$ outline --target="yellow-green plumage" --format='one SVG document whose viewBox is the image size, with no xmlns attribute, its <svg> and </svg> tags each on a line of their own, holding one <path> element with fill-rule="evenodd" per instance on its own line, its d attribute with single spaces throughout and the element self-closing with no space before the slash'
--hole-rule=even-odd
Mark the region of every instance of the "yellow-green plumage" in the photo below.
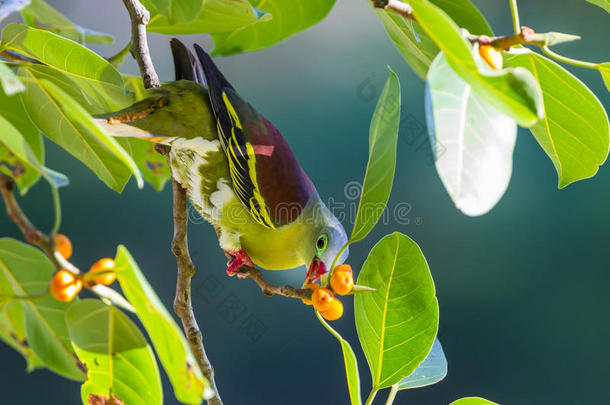
<svg viewBox="0 0 610 405">
<path fill-rule="evenodd" d="M 318 260 L 328 267 L 347 239 L 343 227 L 322 202 L 318 194 L 300 168 L 293 162 L 294 158 L 277 131 L 248 104 L 242 101 L 221 75 L 227 89 L 223 90 L 216 87 L 207 88 L 190 80 L 179 80 L 148 91 L 149 97 L 122 111 L 100 116 L 100 122 L 111 135 L 148 138 L 171 146 L 169 159 L 173 177 L 186 189 L 193 205 L 202 216 L 219 230 L 219 241 L 222 248 L 231 253 L 242 251 L 258 266 L 272 270 L 289 269 Z M 281 193 L 286 195 L 286 204 L 294 203 L 294 198 L 307 195 L 306 203 L 301 204 L 297 215 L 283 216 L 272 210 L 282 206 Z M 180 51 L 189 58 L 178 58 L 177 70 L 188 78 L 201 80 L 201 72 L 188 76 L 189 66 L 194 73 L 201 65 L 192 65 L 194 58 L 185 49 Z M 110 123 L 118 117 L 128 117 L 127 122 L 116 125 Z M 321 234 L 329 242 L 323 249 L 319 247 Z M 210 75 L 210 58 L 204 65 L 206 77 Z M 294 180 L 289 177 L 290 171 L 297 170 Z M 273 138 L 264 135 L 272 129 Z M 218 111 L 220 98 L 223 107 Z M 271 206 L 266 198 L 272 198 Z"/>
</svg>

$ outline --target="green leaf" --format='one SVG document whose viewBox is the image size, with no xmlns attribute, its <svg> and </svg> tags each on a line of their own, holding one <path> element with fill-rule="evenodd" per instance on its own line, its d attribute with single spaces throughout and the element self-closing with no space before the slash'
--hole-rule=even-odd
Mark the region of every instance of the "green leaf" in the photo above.
<svg viewBox="0 0 610 405">
<path fill-rule="evenodd" d="M 145 87 L 144 87 L 142 79 L 140 77 L 127 75 L 123 75 L 126 90 L 133 93 L 136 98 L 134 99 L 138 101 L 147 97 L 148 97 L 148 93 Z"/>
<path fill-rule="evenodd" d="M 479 397 L 466 397 L 468 398 L 463 398 L 455 401 L 450 404 L 451 405 L 499 405 L 495 403 Z"/>
<path fill-rule="evenodd" d="M 108 396 L 110 393 L 125 404 L 134 405 L 154 405 L 163 403 L 161 383 L 158 367 L 152 350 L 145 338 L 132 321 L 116 307 L 107 305 L 98 300 L 86 299 L 72 305 L 65 316 L 70 338 L 78 356 L 87 366 L 87 381 L 81 386 L 81 397 L 84 404 L 91 404 L 88 400 L 90 395 Z"/>
<path fill-rule="evenodd" d="M 483 100 L 454 72 L 441 52 L 430 67 L 428 74 L 426 108 L 428 124 L 433 150 L 442 149 L 442 153 L 437 154 L 435 164 L 442 182 L 458 209 L 467 215 L 475 216 L 487 213 L 500 199 L 508 186 L 512 171 L 512 158 L 517 135 L 517 125 L 513 119 L 495 109 Z"/>
<path fill-rule="evenodd" d="M 235 29 L 229 32 L 211 35 L 215 46 L 212 55 L 229 55 L 262 49 L 283 41 L 289 37 L 314 25 L 326 17 L 334 5 L 335 0 L 269 0 L 265 1 L 251 0 L 251 3 L 269 13 L 273 16 L 269 22 L 259 22 L 244 28 Z"/>
<path fill-rule="evenodd" d="M 122 289 L 126 297 L 135 308 L 138 316 L 147 331 L 173 386 L 176 397 L 181 403 L 200 404 L 203 398 L 210 398 L 213 394 L 208 382 L 202 374 L 186 340 L 180 328 L 166 309 L 146 279 L 130 254 L 124 246 L 118 246 L 115 270 Z"/>
<path fill-rule="evenodd" d="M 158 191 L 162 191 L 167 181 L 172 177 L 165 157 L 155 151 L 155 143 L 136 138 L 118 138 L 119 142 L 131 156 L 141 172 L 145 181 L 152 185 Z"/>
<path fill-rule="evenodd" d="M 18 300 L 19 304 L 23 310 L 27 343 L 39 359 L 50 369 L 64 377 L 80 381 L 84 380 L 84 374 L 79 367 L 80 363 L 73 352 L 68 336 L 64 316 L 70 304 L 57 301 L 48 294 L 44 297 L 34 300 Z M 0 295 L 17 296 L 26 296 L 39 294 L 45 290 L 54 272 L 54 267 L 44 254 L 35 248 L 12 239 L 2 238 L 0 242 Z"/>
<path fill-rule="evenodd" d="M 610 0 L 586 0 L 589 2 L 602 8 L 608 12 L 609 14 L 610 12 Z"/>
<path fill-rule="evenodd" d="M 25 86 L 19 80 L 15 75 L 12 69 L 8 67 L 4 62 L 0 62 L 0 84 L 4 93 L 9 96 L 23 91 L 25 90 Z"/>
<path fill-rule="evenodd" d="M 388 34 L 401 54 L 417 74 L 424 79 L 430 65 L 439 51 L 438 47 L 417 22 L 406 19 L 394 12 L 376 8 L 376 13 L 381 20 Z M 493 32 L 479 10 L 468 0 L 432 0 L 431 2 L 439 7 L 449 15 L 458 26 L 462 27 L 475 34 L 492 36 Z"/>
<path fill-rule="evenodd" d="M 4 0 L 0 2 L 0 21 L 4 19 L 7 16 L 22 9 L 27 6 L 30 2 L 30 0 Z"/>
<path fill-rule="evenodd" d="M 385 209 L 391 190 L 394 176 L 396 161 L 396 151 L 400 118 L 401 99 L 399 79 L 393 71 L 389 68 L 389 75 L 381 94 L 371 121 L 369 132 L 369 158 L 362 187 L 356 218 L 349 243 L 353 243 L 362 239 L 368 234 L 375 225 Z"/>
<path fill-rule="evenodd" d="M 2 41 L 0 49 L 9 49 L 41 62 L 66 75 L 85 93 L 90 97 L 106 111 L 121 109 L 131 103 L 132 99 L 125 94 L 122 77 L 110 63 L 85 47 L 48 31 L 33 28 L 20 24 L 10 24 L 2 31 Z"/>
<path fill-rule="evenodd" d="M 34 353 L 27 343 L 24 319 L 23 310 L 20 304 L 16 302 L 11 302 L 6 305 L 0 305 L 0 339 L 22 355 L 26 361 L 26 369 L 28 372 L 44 367 L 43 363 Z"/>
<path fill-rule="evenodd" d="M 151 8 L 152 15 L 150 23 L 146 26 L 148 31 L 164 34 L 174 34 L 218 33 L 230 31 L 244 27 L 262 21 L 267 21 L 271 19 L 271 15 L 263 13 L 253 8 L 247 0 L 234 0 L 230 2 L 223 0 L 207 0 L 203 2 L 203 7 L 199 13 L 192 14 L 195 18 L 187 23 L 180 23 L 172 24 L 165 16 L 160 13 L 155 14 Z M 145 5 L 153 1 L 142 1 Z"/>
<path fill-rule="evenodd" d="M 22 96 L 23 101 L 32 119 L 45 135 L 65 149 L 90 168 L 104 183 L 117 192 L 121 192 L 133 171 L 138 176 L 139 171 L 129 155 L 111 138 L 98 128 L 89 114 L 77 102 L 58 87 L 50 82 L 36 78 L 28 71 L 20 69 L 19 74 L 26 84 L 27 90 Z"/>
<path fill-rule="evenodd" d="M 596 174 L 600 165 L 605 161 L 608 154 L 610 133 L 608 117 L 601 103 L 586 85 L 565 69 L 550 59 L 522 48 L 518 54 L 510 55 L 506 62 L 512 66 L 518 66 L 530 70 L 539 82 L 543 92 L 546 113 L 544 119 L 530 129 L 538 142 L 553 162 L 559 177 L 559 189 L 573 182 L 590 177 Z"/>
<path fill-rule="evenodd" d="M 0 112 L 0 171 L 10 176 L 17 182 L 21 195 L 25 194 L 39 179 L 44 161 L 44 150 L 42 138 L 37 128 L 32 122 L 24 108 L 19 95 L 8 96 L 0 90 L 0 104 L 3 108 Z"/>
<path fill-rule="evenodd" d="M 82 44 L 90 43 L 111 44 L 114 42 L 112 35 L 87 29 L 73 23 L 62 14 L 43 0 L 31 0 L 31 4 L 21 11 L 25 24 L 31 27 L 38 28 L 52 32 Z"/>
<path fill-rule="evenodd" d="M 609 92 L 610 90 L 610 62 L 606 62 L 598 65 L 597 67 L 601 74 L 604 82 Z"/>
<path fill-rule="evenodd" d="M 530 72 L 522 68 L 510 68 L 499 71 L 493 71 L 483 63 L 476 63 L 472 53 L 479 54 L 471 49 L 471 45 L 461 36 L 458 25 L 445 13 L 428 0 L 414 0 L 409 2 L 420 25 L 445 54 L 451 66 L 473 89 L 481 98 L 498 110 L 510 116 L 523 126 L 529 127 L 535 124 L 543 115 L 543 105 L 540 87 Z"/>
<path fill-rule="evenodd" d="M 360 405 L 361 401 L 360 384 L 357 360 L 355 354 L 348 341 L 347 341 L 323 319 L 319 312 L 315 311 L 319 320 L 326 329 L 339 341 L 342 351 L 344 362 L 351 405 Z"/>
<path fill-rule="evenodd" d="M 123 63 L 126 57 L 130 52 L 131 46 L 131 41 L 128 41 L 126 45 L 118 52 L 110 57 L 107 58 L 107 60 L 112 66 L 116 68 L 120 67 Z"/>
<path fill-rule="evenodd" d="M 178 1 L 168 0 L 146 0 L 142 2 L 151 12 L 157 12 L 166 18 L 170 25 L 187 24 L 194 20 L 202 9 L 203 5 L 205 2 L 201 0 L 182 0 Z"/>
<path fill-rule="evenodd" d="M 411 375 L 402 379 L 398 384 L 398 390 L 419 388 L 435 384 L 443 379 L 447 374 L 447 362 L 441 344 L 436 338 L 430 352 L 424 360 Z"/>
<path fill-rule="evenodd" d="M 385 237 L 373 247 L 360 272 L 357 283 L 373 287 L 376 291 L 355 295 L 355 320 L 359 338 L 371 371 L 373 390 L 388 387 L 411 375 L 428 354 L 433 344 L 438 329 L 438 305 L 435 295 L 435 287 L 426 261 L 418 245 L 404 234 L 394 233 Z"/>
</svg>

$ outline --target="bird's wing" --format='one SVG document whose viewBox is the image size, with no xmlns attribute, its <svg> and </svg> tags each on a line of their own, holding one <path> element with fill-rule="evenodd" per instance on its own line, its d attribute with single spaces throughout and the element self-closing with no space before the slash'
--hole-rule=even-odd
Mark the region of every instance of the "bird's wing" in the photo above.
<svg viewBox="0 0 610 405">
<path fill-rule="evenodd" d="M 250 213 L 254 220 L 266 227 L 271 228 L 294 221 L 299 215 L 316 190 L 301 168 L 291 150 L 277 129 L 247 102 L 243 100 L 216 66 L 207 53 L 195 44 L 196 51 L 202 66 L 207 85 L 212 109 L 216 118 L 219 137 L 229 163 L 233 190 Z"/>
</svg>

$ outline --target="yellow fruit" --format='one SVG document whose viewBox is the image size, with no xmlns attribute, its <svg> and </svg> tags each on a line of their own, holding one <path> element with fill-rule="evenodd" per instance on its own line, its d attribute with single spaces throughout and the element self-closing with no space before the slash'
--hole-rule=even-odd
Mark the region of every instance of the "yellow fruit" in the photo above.
<svg viewBox="0 0 610 405">
<path fill-rule="evenodd" d="M 321 287 L 317 284 L 315 283 L 309 283 L 311 284 L 307 284 L 304 288 L 309 289 L 314 291 L 320 288 Z M 302 299 L 302 302 L 307 305 L 312 305 L 312 301 L 307 299 Z"/>
<path fill-rule="evenodd" d="M 333 321 L 339 319 L 343 314 L 343 305 L 339 299 L 335 298 L 330 302 L 329 308 L 326 310 L 321 312 L 321 314 L 326 320 Z"/>
<path fill-rule="evenodd" d="M 115 263 L 113 259 L 107 258 L 102 258 L 92 265 L 89 271 L 85 276 L 87 286 L 90 286 L 98 284 L 109 285 L 113 283 L 116 279 L 116 273 L 112 271 L 115 267 Z"/>
<path fill-rule="evenodd" d="M 62 269 L 53 276 L 50 282 L 49 288 L 53 297 L 58 300 L 64 302 L 68 302 L 74 299 L 74 298 L 82 288 L 82 281 L 69 271 Z"/>
<path fill-rule="evenodd" d="M 68 260 L 72 255 L 73 250 L 72 249 L 72 245 L 70 239 L 66 236 L 62 234 L 56 234 L 54 240 L 55 238 L 56 251 L 61 254 L 61 256 Z"/>
<path fill-rule="evenodd" d="M 331 277 L 330 282 L 331 287 L 334 292 L 340 295 L 345 295 L 352 291 L 353 285 L 353 276 L 351 270 L 338 269 L 339 265 L 333 272 Z"/>
<path fill-rule="evenodd" d="M 353 273 L 352 270 L 351 266 L 348 264 L 342 264 L 335 267 L 333 273 L 336 272 L 343 271 L 348 272 L 351 274 Z"/>
<path fill-rule="evenodd" d="M 323 288 L 319 288 L 314 291 L 312 295 L 312 302 L 315 309 L 321 312 L 326 310 L 330 308 L 331 303 L 334 298 L 334 294 L 329 289 Z"/>
<path fill-rule="evenodd" d="M 491 68 L 495 70 L 501 70 L 503 66 L 503 57 L 501 51 L 490 45 L 480 45 L 479 50 L 480 56 L 484 59 Z"/>
</svg>

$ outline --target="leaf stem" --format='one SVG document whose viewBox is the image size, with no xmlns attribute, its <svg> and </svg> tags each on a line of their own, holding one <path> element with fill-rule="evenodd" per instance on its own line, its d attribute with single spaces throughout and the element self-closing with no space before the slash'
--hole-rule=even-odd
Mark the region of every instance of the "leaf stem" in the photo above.
<svg viewBox="0 0 610 405">
<path fill-rule="evenodd" d="M 51 189 L 52 197 L 54 208 L 55 218 L 53 227 L 50 236 L 53 237 L 59 230 L 61 225 L 62 217 L 60 201 L 59 193 L 58 188 L 54 186 L 51 182 L 49 182 Z"/>
<path fill-rule="evenodd" d="M 515 34 L 519 34 L 521 30 L 517 2 L 517 0 L 510 0 L 510 5 L 513 24 Z"/>
<path fill-rule="evenodd" d="M 392 405 L 397 394 L 398 390 L 398 383 L 393 385 L 392 386 L 387 399 L 385 405 Z"/>
<path fill-rule="evenodd" d="M 373 389 L 370 394 L 366 401 L 365 405 L 371 405 L 378 391 L 377 389 Z"/>
<path fill-rule="evenodd" d="M 597 69 L 597 64 L 589 62 L 568 58 L 558 54 L 553 51 L 547 46 L 540 47 L 543 52 L 550 57 L 558 61 L 568 64 L 585 68 L 593 69 Z"/>
</svg>

